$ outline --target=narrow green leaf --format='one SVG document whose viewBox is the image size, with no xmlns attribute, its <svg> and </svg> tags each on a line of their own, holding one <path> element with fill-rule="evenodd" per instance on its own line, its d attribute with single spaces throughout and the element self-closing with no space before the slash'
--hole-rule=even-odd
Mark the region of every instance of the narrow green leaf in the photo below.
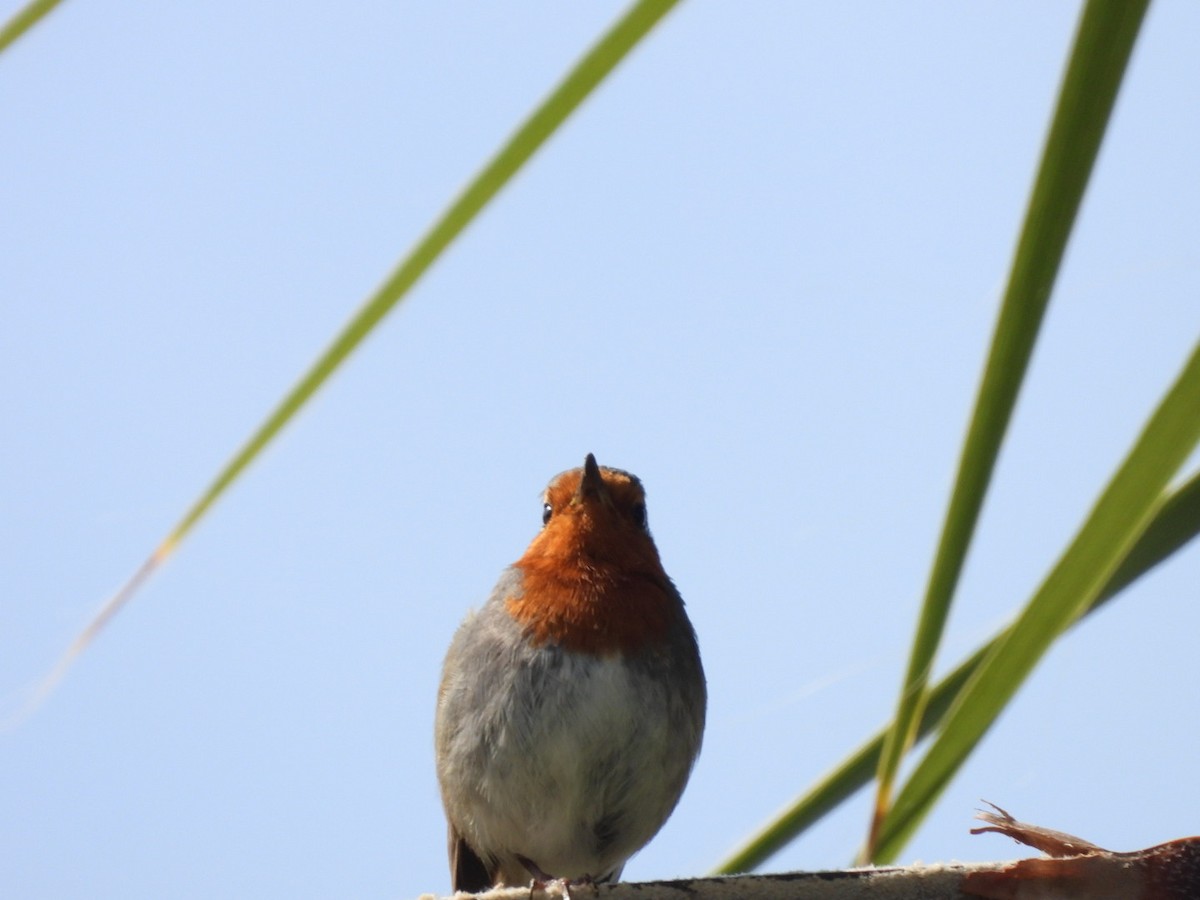
<svg viewBox="0 0 1200 900">
<path fill-rule="evenodd" d="M 1099 596 L 1165 499 L 1165 489 L 1200 440 L 1200 342 L 1071 543 L 1005 637 L 983 663 L 949 713 L 943 729 L 899 795 L 881 831 L 877 860 L 893 860 L 934 802 L 1057 637 Z"/>
<path fill-rule="evenodd" d="M 887 731 L 885 727 L 824 778 L 751 837 L 715 869 L 713 874 L 734 874 L 753 870 L 864 786 L 871 779 L 879 760 Z M 1200 533 L 1200 472 L 1167 499 L 1085 614 L 1089 615 Z M 961 663 L 931 689 L 918 729 L 918 740 L 937 729 L 964 686 L 986 657 L 1008 634 L 1009 629 L 1005 629 Z"/>
<path fill-rule="evenodd" d="M 873 849 L 890 805 L 893 785 L 903 756 L 912 746 L 926 697 L 926 689 L 952 601 L 997 458 L 1026 371 L 1064 252 L 1149 0 L 1090 0 L 1083 13 L 1017 247 L 923 603 L 893 723 L 879 761 L 877 797 L 864 857 L 877 859 Z"/>
<path fill-rule="evenodd" d="M 465 188 L 374 294 L 366 302 L 221 471 L 134 575 L 111 597 L 74 641 L 36 692 L 35 705 L 58 682 L 75 659 L 157 568 L 165 561 L 215 503 L 382 320 L 391 311 L 451 243 L 616 66 L 680 0 L 638 0 L 583 57 Z"/>
<path fill-rule="evenodd" d="M 422 238 L 377 291 L 372 295 L 204 492 L 169 535 L 168 542 L 178 544 L 218 498 L 340 366 L 372 330 L 389 313 L 452 242 L 584 100 L 678 0 L 641 0 L 586 54 L 544 102 L 528 118 Z"/>
<path fill-rule="evenodd" d="M 734 851 L 713 870 L 713 874 L 735 874 L 752 871 L 867 784 L 875 773 L 889 729 L 886 725 L 863 745 Z M 980 649 L 931 690 L 918 730 L 921 737 L 938 726 L 951 704 L 997 639 Z"/>
<path fill-rule="evenodd" d="M 21 9 L 8 20 L 0 29 L 0 54 L 4 51 L 63 1 L 61 0 L 35 0 Z"/>
<path fill-rule="evenodd" d="M 1093 608 L 1098 607 L 1177 551 L 1200 532 L 1200 471 L 1169 495 L 1145 531 L 1109 579 Z"/>
</svg>

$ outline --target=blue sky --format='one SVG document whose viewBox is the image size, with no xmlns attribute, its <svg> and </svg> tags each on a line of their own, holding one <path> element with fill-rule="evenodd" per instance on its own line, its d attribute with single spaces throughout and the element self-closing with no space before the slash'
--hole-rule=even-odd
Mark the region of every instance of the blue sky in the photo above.
<svg viewBox="0 0 1200 900">
<path fill-rule="evenodd" d="M 457 623 L 538 530 L 544 482 L 591 453 L 644 479 L 656 541 L 699 632 L 711 696 L 705 749 L 677 814 L 625 871 L 631 880 L 700 873 L 875 730 L 890 712 L 1012 247 L 1078 12 L 1076 4 L 691 4 L 680 6 L 539 154 L 117 620 L 36 716 L 0 737 L 0 890 L 19 897 L 408 896 L 449 887 L 430 733 L 441 656 Z M 0 59 L 1 416 L 6 424 L 0 482 L 0 691 L 11 706 L 141 560 L 463 183 L 623 7 L 615 3 L 517 5 L 233 3 L 127 5 L 69 2 Z M 1164 0 L 1150 12 L 1058 286 L 963 582 L 940 668 L 950 667 L 1024 603 L 1075 528 L 1200 332 L 1200 87 L 1194 57 L 1200 7 Z M 1010 842 L 966 835 L 980 798 L 1119 850 L 1195 833 L 1200 553 L 1191 547 L 1069 636 L 1040 667 L 905 853 L 908 861 L 1012 857 Z M 867 816 L 865 795 L 770 862 L 771 869 L 841 867 L 860 844 Z"/>
</svg>

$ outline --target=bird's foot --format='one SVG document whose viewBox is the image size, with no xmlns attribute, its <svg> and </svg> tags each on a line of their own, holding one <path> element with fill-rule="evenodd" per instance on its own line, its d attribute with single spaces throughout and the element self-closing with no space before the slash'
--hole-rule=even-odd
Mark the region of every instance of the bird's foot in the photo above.
<svg viewBox="0 0 1200 900">
<path fill-rule="evenodd" d="M 529 900 L 534 900 L 534 892 L 540 890 L 545 890 L 547 885 L 556 881 L 554 877 L 549 875 L 542 870 L 531 860 L 521 855 L 517 855 L 517 859 L 523 867 L 524 866 L 531 876 Z"/>
<path fill-rule="evenodd" d="M 571 891 L 571 887 L 589 887 L 593 898 L 599 897 L 599 887 L 598 883 L 592 875 L 585 875 L 575 879 L 562 879 L 561 882 L 563 893 L 566 900 L 574 900 Z"/>
<path fill-rule="evenodd" d="M 572 887 L 590 887 L 594 897 L 599 895 L 599 888 L 593 876 L 587 875 L 572 879 L 555 877 L 546 873 L 531 860 L 522 856 L 517 856 L 518 861 L 525 867 L 532 877 L 530 888 L 530 900 L 534 898 L 534 891 L 543 890 L 552 885 L 557 887 L 561 890 L 565 900 L 576 900 L 572 895 Z"/>
</svg>

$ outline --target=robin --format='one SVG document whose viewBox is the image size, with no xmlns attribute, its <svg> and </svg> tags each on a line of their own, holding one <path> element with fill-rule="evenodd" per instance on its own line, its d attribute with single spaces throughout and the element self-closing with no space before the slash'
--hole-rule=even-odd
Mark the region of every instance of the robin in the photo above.
<svg viewBox="0 0 1200 900">
<path fill-rule="evenodd" d="M 649 531 L 642 484 L 626 471 L 599 466 L 589 453 L 583 467 L 558 474 L 544 491 L 543 528 L 516 563 L 505 570 L 484 607 L 469 614 L 454 636 L 445 661 L 437 702 L 435 733 L 437 771 L 449 828 L 449 855 L 454 890 L 473 892 L 500 885 L 616 882 L 626 861 L 656 834 L 676 806 L 700 748 L 706 710 L 706 687 L 696 639 L 679 593 L 666 574 Z"/>
</svg>

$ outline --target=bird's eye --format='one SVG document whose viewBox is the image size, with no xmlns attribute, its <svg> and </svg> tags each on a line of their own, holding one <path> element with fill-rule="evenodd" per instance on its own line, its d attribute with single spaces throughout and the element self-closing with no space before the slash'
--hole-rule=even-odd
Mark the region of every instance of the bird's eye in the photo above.
<svg viewBox="0 0 1200 900">
<path fill-rule="evenodd" d="M 553 511 L 551 506 L 548 502 L 543 505 L 542 517 L 543 525 L 548 524 L 552 516 Z"/>
<path fill-rule="evenodd" d="M 632 508 L 632 516 L 635 523 L 639 528 L 646 528 L 647 524 L 647 512 L 645 504 L 639 503 Z"/>
</svg>

